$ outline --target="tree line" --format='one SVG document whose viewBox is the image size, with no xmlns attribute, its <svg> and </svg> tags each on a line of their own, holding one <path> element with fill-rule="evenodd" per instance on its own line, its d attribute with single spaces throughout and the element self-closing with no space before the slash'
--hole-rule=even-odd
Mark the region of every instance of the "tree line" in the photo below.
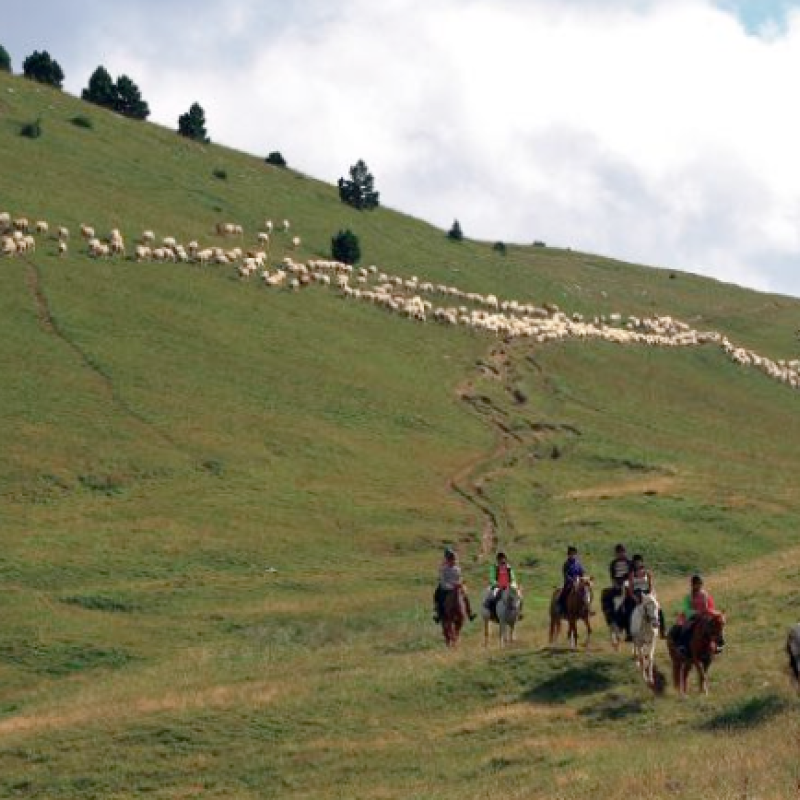
<svg viewBox="0 0 800 800">
<path fill-rule="evenodd" d="M 106 68 L 101 65 L 94 70 L 80 96 L 83 100 L 111 110 L 128 118 L 146 120 L 150 114 L 150 109 L 139 88 L 129 76 L 122 74 L 114 80 Z M 349 178 L 338 179 L 339 200 L 359 211 L 373 210 L 380 205 L 380 194 L 375 188 L 374 178 L 363 159 L 349 168 Z M 35 51 L 23 60 L 22 73 L 27 78 L 60 90 L 63 86 L 64 72 L 56 60 L 46 51 Z M 178 119 L 177 134 L 202 143 L 211 143 L 206 127 L 205 112 L 199 103 L 195 102 Z M 356 263 L 360 257 L 358 238 L 349 230 L 340 232 L 332 241 L 332 251 L 346 263 Z M 11 59 L 7 50 L 0 43 L 0 71 L 12 72 Z M 286 162 L 280 152 L 273 151 L 264 159 L 269 165 L 286 168 Z M 451 240 L 461 241 L 464 233 L 456 220 L 448 235 Z"/>
</svg>

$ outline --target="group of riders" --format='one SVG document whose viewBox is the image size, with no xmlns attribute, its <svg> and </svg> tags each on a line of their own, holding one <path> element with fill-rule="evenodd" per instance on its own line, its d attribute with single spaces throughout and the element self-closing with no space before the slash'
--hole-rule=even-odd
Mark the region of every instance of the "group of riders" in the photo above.
<svg viewBox="0 0 800 800">
<path fill-rule="evenodd" d="M 617 620 L 627 639 L 631 639 L 630 623 L 633 612 L 644 596 L 656 593 L 653 575 L 640 554 L 629 557 L 624 544 L 617 544 L 609 568 L 610 586 L 601 593 L 602 610 L 607 621 Z M 690 584 L 690 592 L 684 599 L 682 609 L 670 634 L 679 649 L 684 650 L 688 646 L 693 624 L 702 613 L 715 611 L 713 598 L 706 588 L 701 575 L 693 575 Z M 476 617 L 472 610 L 456 552 L 452 547 L 446 547 L 439 571 L 439 581 L 434 594 L 434 621 L 438 623 L 443 617 L 445 600 L 449 592 L 461 593 L 470 621 Z M 484 603 L 490 615 L 494 618 L 496 604 L 503 591 L 510 589 L 521 591 L 514 571 L 505 552 L 498 552 L 495 561 L 490 567 L 489 584 Z M 562 567 L 563 585 L 556 600 L 559 611 L 565 617 L 567 598 L 586 574 L 576 547 L 570 546 L 567 550 L 567 558 Z M 663 612 L 659 610 L 659 625 L 661 638 L 667 638 Z M 724 640 L 719 638 L 718 652 L 724 647 Z"/>
</svg>

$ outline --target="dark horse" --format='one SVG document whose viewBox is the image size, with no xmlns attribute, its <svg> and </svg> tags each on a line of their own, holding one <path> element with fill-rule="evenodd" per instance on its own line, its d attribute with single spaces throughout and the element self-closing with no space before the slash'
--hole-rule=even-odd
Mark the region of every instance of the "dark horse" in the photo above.
<svg viewBox="0 0 800 800">
<path fill-rule="evenodd" d="M 799 691 L 800 689 L 800 622 L 791 628 L 787 637 L 786 650 L 790 660 L 790 667 Z"/>
<path fill-rule="evenodd" d="M 588 577 L 582 577 L 577 579 L 566 595 L 563 611 L 559 605 L 559 599 L 562 589 L 556 589 L 552 598 L 550 610 L 550 644 L 554 643 L 560 632 L 562 619 L 566 618 L 568 625 L 567 639 L 572 649 L 577 649 L 577 641 L 578 635 L 577 626 L 578 620 L 583 620 L 587 629 L 586 647 L 588 647 L 592 631 L 590 622 L 592 597 L 592 579 Z"/>
<path fill-rule="evenodd" d="M 698 670 L 700 688 L 703 693 L 708 694 L 708 683 L 707 674 L 712 661 L 718 650 L 718 643 L 722 635 L 726 620 L 723 612 L 707 611 L 697 616 L 692 623 L 690 636 L 684 652 L 679 648 L 680 629 L 675 625 L 668 638 L 668 649 L 673 668 L 673 681 L 675 687 L 682 696 L 687 693 L 688 676 L 693 666 Z"/>
<path fill-rule="evenodd" d="M 441 625 L 446 645 L 453 648 L 457 645 L 461 630 L 467 617 L 465 600 L 462 589 L 446 590 L 442 603 Z"/>
</svg>

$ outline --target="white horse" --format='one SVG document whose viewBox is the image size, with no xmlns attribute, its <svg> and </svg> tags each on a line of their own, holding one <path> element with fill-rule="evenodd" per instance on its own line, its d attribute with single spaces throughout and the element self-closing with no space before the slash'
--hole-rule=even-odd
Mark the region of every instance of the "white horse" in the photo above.
<svg viewBox="0 0 800 800">
<path fill-rule="evenodd" d="M 641 602 L 637 605 L 632 614 L 630 626 L 633 643 L 633 652 L 643 677 L 649 686 L 654 684 L 654 658 L 659 628 L 659 613 L 660 607 L 657 599 L 653 593 L 642 595 Z"/>
<path fill-rule="evenodd" d="M 790 628 L 787 638 L 786 650 L 790 660 L 790 667 L 799 691 L 800 689 L 800 622 Z"/>
<path fill-rule="evenodd" d="M 493 589 L 487 589 L 481 611 L 484 622 L 484 647 L 488 647 L 489 639 L 489 628 L 492 621 L 499 622 L 499 634 L 501 647 L 513 642 L 515 625 L 521 614 L 523 601 L 520 589 L 514 585 L 499 592 L 495 607 L 496 621 L 492 615 L 488 603 L 493 594 Z"/>
</svg>

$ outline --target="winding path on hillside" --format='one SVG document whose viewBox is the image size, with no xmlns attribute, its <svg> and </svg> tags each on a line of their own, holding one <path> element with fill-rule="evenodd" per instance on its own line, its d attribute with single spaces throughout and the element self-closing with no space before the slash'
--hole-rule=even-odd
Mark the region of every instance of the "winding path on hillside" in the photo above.
<svg viewBox="0 0 800 800">
<path fill-rule="evenodd" d="M 517 386 L 517 378 L 509 352 L 511 344 L 499 343 L 491 348 L 486 358 L 476 363 L 476 370 L 480 373 L 461 381 L 456 390 L 456 396 L 472 415 L 476 417 L 492 431 L 494 442 L 490 450 L 473 458 L 448 479 L 449 488 L 477 512 L 481 520 L 481 532 L 477 556 L 478 561 L 487 560 L 498 548 L 502 539 L 514 538 L 515 530 L 514 521 L 506 508 L 500 507 L 485 488 L 511 466 L 538 449 L 556 434 L 582 435 L 578 429 L 568 424 L 537 422 L 531 421 L 528 414 L 523 414 L 527 425 L 511 427 L 508 411 L 504 410 L 487 395 L 476 392 L 475 381 L 481 377 L 497 381 L 511 406 L 521 409 L 528 401 Z M 553 445 L 552 453 L 558 453 L 557 446 Z"/>
</svg>

